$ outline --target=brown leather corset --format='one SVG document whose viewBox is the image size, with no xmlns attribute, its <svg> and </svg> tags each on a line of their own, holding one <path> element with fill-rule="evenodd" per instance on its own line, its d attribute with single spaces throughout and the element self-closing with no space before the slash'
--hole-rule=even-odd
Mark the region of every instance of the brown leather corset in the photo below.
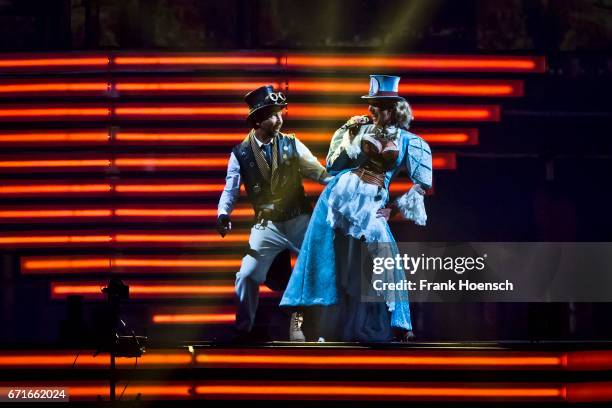
<svg viewBox="0 0 612 408">
<path fill-rule="evenodd" d="M 394 166 L 399 154 L 398 146 L 394 140 L 376 138 L 368 134 L 363 136 L 361 143 L 361 150 L 368 156 L 368 160 L 358 169 L 351 171 L 360 177 L 364 182 L 376 185 L 380 187 L 384 187 L 384 180 L 386 171 L 390 170 Z"/>
</svg>

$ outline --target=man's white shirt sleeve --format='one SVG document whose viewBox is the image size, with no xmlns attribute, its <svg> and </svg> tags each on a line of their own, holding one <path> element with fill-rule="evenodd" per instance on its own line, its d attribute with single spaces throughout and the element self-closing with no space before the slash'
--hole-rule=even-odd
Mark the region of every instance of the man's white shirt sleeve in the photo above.
<svg viewBox="0 0 612 408">
<path fill-rule="evenodd" d="M 296 138 L 295 138 L 297 154 L 298 152 L 300 171 L 303 176 L 323 184 L 327 184 L 331 178 L 327 173 L 325 169 L 318 160 L 303 143 Z"/>
<path fill-rule="evenodd" d="M 232 152 L 229 159 L 225 186 L 220 198 L 218 206 L 218 215 L 226 214 L 230 215 L 239 196 L 241 179 L 240 174 L 240 166 L 238 161 L 233 152 Z"/>
</svg>

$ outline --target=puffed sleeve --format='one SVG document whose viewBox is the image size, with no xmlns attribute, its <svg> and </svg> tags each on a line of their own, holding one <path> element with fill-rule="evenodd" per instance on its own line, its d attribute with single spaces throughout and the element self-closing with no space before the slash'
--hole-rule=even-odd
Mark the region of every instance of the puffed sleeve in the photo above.
<svg viewBox="0 0 612 408">
<path fill-rule="evenodd" d="M 407 169 L 409 177 L 415 185 L 406 193 L 396 200 L 395 205 L 406 219 L 412 220 L 418 225 L 425 225 L 427 220 L 427 216 L 424 203 L 424 196 L 420 191 L 431 188 L 432 184 L 432 154 L 429 145 L 421 138 L 411 133 L 406 132 L 407 137 L 406 150 L 404 154 L 404 163 Z"/>
</svg>

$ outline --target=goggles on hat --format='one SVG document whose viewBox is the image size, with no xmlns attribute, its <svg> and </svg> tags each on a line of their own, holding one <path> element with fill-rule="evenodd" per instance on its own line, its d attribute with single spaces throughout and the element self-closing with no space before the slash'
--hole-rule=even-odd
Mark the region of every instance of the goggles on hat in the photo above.
<svg viewBox="0 0 612 408">
<path fill-rule="evenodd" d="M 286 99 L 285 95 L 281 92 L 278 92 L 274 93 L 270 93 L 266 98 L 270 100 L 275 103 L 280 102 L 282 102 L 281 103 L 286 101 Z"/>
</svg>

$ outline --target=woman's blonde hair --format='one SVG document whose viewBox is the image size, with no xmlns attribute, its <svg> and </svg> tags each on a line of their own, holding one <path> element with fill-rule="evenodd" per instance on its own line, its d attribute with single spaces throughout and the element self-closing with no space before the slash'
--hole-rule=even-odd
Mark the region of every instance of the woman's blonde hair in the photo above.
<svg viewBox="0 0 612 408">
<path fill-rule="evenodd" d="M 413 118 L 412 110 L 408 102 L 404 100 L 401 100 L 396 102 L 392 111 L 392 115 L 391 122 L 397 126 L 406 130 L 408 130 L 411 122 Z"/>
</svg>

